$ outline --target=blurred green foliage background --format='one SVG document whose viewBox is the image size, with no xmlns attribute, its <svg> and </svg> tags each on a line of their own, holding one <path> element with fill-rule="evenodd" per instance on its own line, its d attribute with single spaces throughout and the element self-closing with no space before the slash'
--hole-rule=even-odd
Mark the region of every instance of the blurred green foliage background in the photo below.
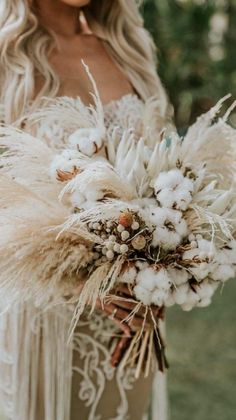
<svg viewBox="0 0 236 420">
<path fill-rule="evenodd" d="M 175 110 L 176 123 L 178 128 L 185 128 L 195 120 L 196 116 L 207 110 L 221 97 L 229 93 L 236 94 L 236 0 L 144 0 L 142 8 L 146 27 L 151 33 L 158 48 L 158 70 Z"/>
<path fill-rule="evenodd" d="M 158 48 L 158 70 L 175 110 L 175 121 L 178 128 L 183 132 L 196 117 L 207 110 L 221 97 L 230 92 L 236 97 L 236 0 L 145 0 L 142 8 L 146 27 L 152 34 Z M 167 312 L 167 351 L 170 364 L 169 379 L 169 392 L 171 420 L 234 420 L 236 416 L 236 280 L 231 280 L 216 295 L 212 305 L 207 308 L 184 312 L 178 308 L 170 308 Z M 236 123 L 235 112 L 230 121 Z"/>
</svg>

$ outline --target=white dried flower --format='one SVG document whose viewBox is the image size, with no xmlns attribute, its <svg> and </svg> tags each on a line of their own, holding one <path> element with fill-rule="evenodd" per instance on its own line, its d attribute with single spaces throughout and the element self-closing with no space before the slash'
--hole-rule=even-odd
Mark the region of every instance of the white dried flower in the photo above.
<svg viewBox="0 0 236 420">
<path fill-rule="evenodd" d="M 69 150 L 65 150 L 60 154 L 55 156 L 51 163 L 50 169 L 50 173 L 51 177 L 55 180 L 58 180 L 58 171 L 73 173 L 75 169 L 76 168 L 80 167 L 80 161 L 78 152 L 71 151 Z"/>
<path fill-rule="evenodd" d="M 197 293 L 200 298 L 200 299 L 211 298 L 213 295 L 216 289 L 214 282 L 209 282 L 206 278 L 205 280 L 196 286 L 195 289 Z"/>
<path fill-rule="evenodd" d="M 130 266 L 127 266 L 124 270 L 119 276 L 118 278 L 118 282 L 120 282 L 128 284 L 134 284 L 137 274 L 137 270 L 134 265 Z"/>
<path fill-rule="evenodd" d="M 166 290 L 160 289 L 156 289 L 152 292 L 151 299 L 151 303 L 159 307 L 163 306 L 165 302 L 168 297 L 168 292 Z"/>
<path fill-rule="evenodd" d="M 199 304 L 200 298 L 197 292 L 193 291 L 190 287 L 187 294 L 187 298 L 185 303 L 187 303 L 193 306 L 193 307 L 197 305 L 198 302 Z"/>
<path fill-rule="evenodd" d="M 188 206 L 192 200 L 192 193 L 194 189 L 193 181 L 185 177 L 179 169 L 173 169 L 173 170 L 161 172 L 154 183 L 154 189 L 156 197 L 161 206 L 170 208 L 174 207 L 180 210 L 186 210 Z"/>
<path fill-rule="evenodd" d="M 173 298 L 175 302 L 176 303 L 180 305 L 184 304 L 187 300 L 188 293 L 189 289 L 189 285 L 187 284 L 183 284 L 173 290 Z"/>
<path fill-rule="evenodd" d="M 190 267 L 189 270 L 194 277 L 199 282 L 206 278 L 211 273 L 212 269 L 212 264 L 210 263 L 202 262 L 204 263 L 197 264 L 193 267 Z"/>
<path fill-rule="evenodd" d="M 174 299 L 173 294 L 168 294 L 167 298 L 165 300 L 165 305 L 166 307 L 170 307 L 174 305 L 175 304 L 175 300 Z"/>
<path fill-rule="evenodd" d="M 161 270 L 155 271 L 155 281 L 156 287 L 160 288 L 158 289 L 169 290 L 171 285 L 172 285 L 171 278 L 170 278 L 167 270 L 163 268 L 159 269 Z"/>
<path fill-rule="evenodd" d="M 210 275 L 213 280 L 218 281 L 225 282 L 230 279 L 235 277 L 236 272 L 236 268 L 234 266 L 227 264 L 219 264 Z"/>
<path fill-rule="evenodd" d="M 148 263 L 146 261 L 138 260 L 135 262 L 135 266 L 140 270 L 143 270 L 148 267 L 149 267 Z"/>
<path fill-rule="evenodd" d="M 102 146 L 104 134 L 104 130 L 103 129 L 95 128 L 80 128 L 73 133 L 69 136 L 68 141 L 71 147 L 75 148 L 87 156 L 91 156 L 97 152 Z"/>
<path fill-rule="evenodd" d="M 145 268 L 140 271 L 139 272 L 136 279 L 137 284 L 138 284 L 142 287 L 150 291 L 154 290 L 154 289 L 156 286 L 156 273 L 154 269 L 150 267 L 146 267 L 148 268 Z"/>
<path fill-rule="evenodd" d="M 195 305 L 191 303 L 187 302 L 183 304 L 182 303 L 181 308 L 185 311 L 191 311 L 194 307 Z"/>
<path fill-rule="evenodd" d="M 187 283 L 190 276 L 190 274 L 185 269 L 167 268 L 168 276 L 170 277 L 172 284 L 176 285 L 174 286 L 179 286 L 182 284 L 183 284 Z"/>
<path fill-rule="evenodd" d="M 182 240 L 187 234 L 187 224 L 185 220 L 184 220 L 180 211 L 164 208 L 159 208 L 157 207 L 149 209 L 149 221 L 156 227 L 153 233 L 153 237 L 152 244 L 155 248 L 159 245 L 166 249 L 173 249 L 180 244 Z"/>
<path fill-rule="evenodd" d="M 201 239 L 197 238 L 197 247 L 195 247 L 187 251 L 183 254 L 183 259 L 193 259 L 194 257 L 198 257 L 203 260 L 207 259 L 212 260 L 213 258 L 216 254 L 216 250 L 214 244 L 210 241 L 206 240 L 201 238 Z"/>
<path fill-rule="evenodd" d="M 218 263 L 225 264 L 236 264 L 236 240 L 232 240 L 228 242 L 225 247 L 217 251 L 216 260 Z"/>
<path fill-rule="evenodd" d="M 151 303 L 152 292 L 144 288 L 138 284 L 138 285 L 135 286 L 133 290 L 134 293 L 136 298 L 141 301 L 144 305 L 150 305 Z"/>
<path fill-rule="evenodd" d="M 200 300 L 196 306 L 199 307 L 206 307 L 210 305 L 212 301 L 211 298 L 204 298 Z"/>
</svg>

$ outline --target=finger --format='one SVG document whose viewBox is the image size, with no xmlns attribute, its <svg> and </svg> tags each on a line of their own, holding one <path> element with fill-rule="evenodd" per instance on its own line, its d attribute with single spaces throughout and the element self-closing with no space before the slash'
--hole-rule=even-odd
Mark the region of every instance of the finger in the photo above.
<svg viewBox="0 0 236 420">
<path fill-rule="evenodd" d="M 97 308 L 100 309 L 109 315 L 113 315 L 111 319 L 125 334 L 125 335 L 130 336 L 131 334 L 131 330 L 129 326 L 126 323 L 120 322 L 127 317 L 128 313 L 124 311 L 119 317 L 117 316 L 118 308 L 113 304 L 102 305 L 101 301 L 99 300 L 97 303 Z"/>
<path fill-rule="evenodd" d="M 118 307 L 132 311 L 137 305 L 138 304 L 134 302 L 130 302 L 126 299 L 120 299 L 115 297 L 110 301 Z"/>
<path fill-rule="evenodd" d="M 112 300 L 112 296 L 110 300 L 110 301 L 118 307 L 128 310 L 130 312 L 131 312 L 136 309 L 139 302 L 130 302 L 127 298 L 123 299 L 117 299 L 115 296 Z M 136 311 L 135 310 L 135 315 L 139 316 L 140 317 L 144 317 L 146 313 L 146 308 L 144 305 L 140 305 L 142 306 Z M 156 309 L 153 311 L 154 317 L 155 315 L 157 310 L 156 308 L 158 307 L 154 307 Z"/>
<path fill-rule="evenodd" d="M 123 294 L 128 296 L 129 297 L 133 297 L 133 294 L 131 288 L 126 285 L 127 284 L 121 283 L 117 286 L 116 291 L 117 291 Z"/>
</svg>

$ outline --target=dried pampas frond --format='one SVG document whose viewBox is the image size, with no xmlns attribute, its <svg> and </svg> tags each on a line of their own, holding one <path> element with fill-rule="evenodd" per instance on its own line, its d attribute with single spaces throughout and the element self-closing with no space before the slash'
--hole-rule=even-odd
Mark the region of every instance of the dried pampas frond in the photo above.
<svg viewBox="0 0 236 420">
<path fill-rule="evenodd" d="M 57 237 L 61 226 L 68 216 L 68 209 L 48 197 L 42 198 L 30 190 L 5 176 L 1 176 L 0 181 L 0 206 L 1 210 L 0 225 L 1 234 L 0 239 L 0 300 L 6 305 L 12 304 L 16 301 L 23 301 L 33 299 L 36 304 L 44 305 L 55 302 L 62 297 L 79 278 L 79 270 L 83 269 L 92 260 L 91 243 L 76 233 L 68 231 Z"/>
<path fill-rule="evenodd" d="M 73 98 L 65 96 L 54 99 L 45 98 L 42 108 L 35 111 L 35 112 L 27 116 L 27 127 L 31 129 L 39 124 L 43 124 L 43 126 L 53 126 L 54 124 L 63 126 L 63 129 L 69 134 L 80 128 L 91 128 L 95 127 L 101 131 L 105 136 L 104 111 L 96 84 L 87 65 L 81 60 L 92 86 L 93 92 L 91 92 L 91 96 L 94 103 L 88 106 L 87 107 L 79 97 Z"/>
</svg>

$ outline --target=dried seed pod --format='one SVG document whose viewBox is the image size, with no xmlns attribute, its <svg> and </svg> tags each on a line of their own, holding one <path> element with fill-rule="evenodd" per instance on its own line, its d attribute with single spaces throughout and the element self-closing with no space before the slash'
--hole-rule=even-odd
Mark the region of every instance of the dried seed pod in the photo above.
<svg viewBox="0 0 236 420">
<path fill-rule="evenodd" d="M 129 239 L 130 235 L 128 231 L 126 230 L 125 230 L 121 233 L 121 237 L 122 241 L 127 241 L 125 240 Z"/>
<path fill-rule="evenodd" d="M 75 166 L 73 166 L 73 168 L 71 172 L 69 171 L 65 171 L 58 169 L 57 170 L 57 180 L 61 182 L 64 182 L 72 180 L 75 176 L 81 172 L 80 168 L 78 168 Z"/>
<path fill-rule="evenodd" d="M 126 228 L 122 225 L 120 223 L 117 227 L 117 231 L 120 233 L 124 231 L 125 229 Z"/>
<path fill-rule="evenodd" d="M 116 243 L 114 243 L 113 249 L 115 252 L 120 253 L 120 244 Z"/>
<path fill-rule="evenodd" d="M 102 254 L 105 255 L 106 255 L 107 251 L 107 248 L 105 247 L 103 248 L 102 249 Z"/>
<path fill-rule="evenodd" d="M 114 257 L 114 252 L 112 250 L 108 250 L 106 254 L 106 255 L 109 260 L 112 260 Z"/>
<path fill-rule="evenodd" d="M 114 242 L 110 241 L 109 240 L 106 244 L 107 249 L 112 250 L 114 246 Z"/>
<path fill-rule="evenodd" d="M 128 212 L 122 212 L 120 215 L 118 221 L 119 219 L 119 224 L 125 227 L 126 228 L 131 226 L 133 222 L 133 217 L 132 213 L 131 213 L 127 211 Z"/>
<path fill-rule="evenodd" d="M 143 235 L 139 235 L 135 237 L 131 242 L 132 245 L 134 249 L 139 250 L 143 250 L 141 249 L 145 248 L 146 244 L 146 240 L 144 236 Z"/>
<path fill-rule="evenodd" d="M 131 226 L 132 230 L 138 230 L 140 226 L 138 222 L 136 221 L 134 221 Z"/>
<path fill-rule="evenodd" d="M 128 250 L 129 249 L 127 245 L 126 244 L 122 244 L 121 246 L 120 244 L 120 250 L 121 254 L 125 254 Z"/>
</svg>

